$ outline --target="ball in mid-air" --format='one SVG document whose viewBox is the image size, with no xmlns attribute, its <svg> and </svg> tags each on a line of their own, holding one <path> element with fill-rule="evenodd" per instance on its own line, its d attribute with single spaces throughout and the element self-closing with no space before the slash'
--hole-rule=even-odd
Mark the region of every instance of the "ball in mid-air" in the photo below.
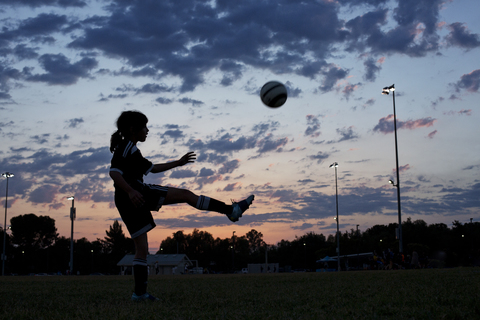
<svg viewBox="0 0 480 320">
<path fill-rule="evenodd" d="M 260 95 L 262 102 L 267 106 L 271 108 L 277 108 L 281 106 L 286 102 L 287 98 L 287 90 L 284 84 L 277 81 L 268 82 L 261 88 Z"/>
</svg>

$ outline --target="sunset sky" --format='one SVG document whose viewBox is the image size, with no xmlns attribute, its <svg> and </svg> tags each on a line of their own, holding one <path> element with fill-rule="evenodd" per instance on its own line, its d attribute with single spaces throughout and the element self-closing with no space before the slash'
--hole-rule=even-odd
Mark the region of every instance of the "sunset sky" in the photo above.
<svg viewBox="0 0 480 320">
<path fill-rule="evenodd" d="M 270 245 L 311 231 L 327 235 L 335 233 L 335 171 L 328 166 L 338 161 L 339 220 L 341 232 L 398 222 L 396 189 L 387 181 L 396 180 L 392 95 L 381 95 L 382 88 L 394 84 L 397 116 L 402 218 L 424 219 L 428 224 L 476 221 L 480 220 L 480 150 L 479 143 L 480 37 L 479 0 L 302 0 L 214 0 L 208 1 L 178 0 L 106 1 L 98 0 L 0 0 L 0 136 L 0 171 L 16 174 L 9 180 L 8 219 L 24 214 L 48 215 L 55 220 L 60 236 L 70 237 L 69 196 L 74 195 L 77 212 L 74 238 L 103 239 L 107 228 L 120 218 L 113 202 L 113 185 L 108 173 L 110 165 L 109 138 L 115 130 L 115 120 L 123 110 L 140 110 L 148 116 L 150 132 L 147 141 L 138 145 L 144 156 L 156 163 L 176 160 L 190 150 L 197 153 L 197 162 L 162 174 L 148 174 L 146 182 L 185 188 L 230 203 L 230 199 L 240 200 L 252 193 L 257 198 L 238 223 L 231 223 L 224 215 L 199 211 L 185 205 L 166 206 L 154 214 L 157 227 L 149 233 L 150 252 L 157 252 L 161 241 L 180 229 L 189 234 L 194 228 L 210 232 L 215 237 L 240 236 L 255 228 Z M 275 110 L 264 106 L 258 97 L 261 86 L 272 79 L 285 83 L 290 95 L 285 105 Z M 0 178 L 0 196 L 5 206 L 6 178 Z"/>
</svg>

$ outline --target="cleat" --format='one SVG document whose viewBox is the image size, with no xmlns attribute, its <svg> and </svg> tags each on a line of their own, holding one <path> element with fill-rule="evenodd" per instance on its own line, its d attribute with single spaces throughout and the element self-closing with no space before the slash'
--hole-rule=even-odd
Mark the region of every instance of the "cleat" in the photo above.
<svg viewBox="0 0 480 320">
<path fill-rule="evenodd" d="M 242 218 L 242 215 L 249 207 L 252 203 L 254 199 L 254 195 L 250 195 L 250 196 L 243 200 L 237 203 L 238 202 L 233 202 L 232 207 L 233 207 L 232 212 L 231 214 L 227 214 L 227 217 L 233 222 L 234 222 L 238 221 L 241 216 Z"/>
<path fill-rule="evenodd" d="M 146 293 L 142 295 L 139 296 L 135 293 L 133 293 L 131 299 L 131 300 L 135 302 L 150 301 L 159 301 L 159 299 L 153 296 L 148 293 Z"/>
</svg>

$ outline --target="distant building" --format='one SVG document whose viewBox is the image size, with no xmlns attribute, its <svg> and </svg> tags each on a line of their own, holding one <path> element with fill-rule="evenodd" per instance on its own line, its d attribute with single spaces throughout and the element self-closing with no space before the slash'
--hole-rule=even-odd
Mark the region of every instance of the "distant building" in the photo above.
<svg viewBox="0 0 480 320">
<path fill-rule="evenodd" d="M 147 262 L 149 269 L 149 275 L 162 275 L 183 274 L 188 267 L 192 267 L 193 265 L 192 261 L 184 254 L 159 254 L 155 255 L 147 255 Z M 134 254 L 126 254 L 117 264 L 117 266 L 121 267 L 121 274 L 132 274 L 133 266 Z"/>
</svg>

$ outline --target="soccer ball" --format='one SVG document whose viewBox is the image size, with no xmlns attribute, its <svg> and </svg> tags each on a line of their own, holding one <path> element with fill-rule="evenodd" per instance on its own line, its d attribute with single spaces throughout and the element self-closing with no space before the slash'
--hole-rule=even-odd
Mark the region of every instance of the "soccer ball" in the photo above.
<svg viewBox="0 0 480 320">
<path fill-rule="evenodd" d="M 281 106 L 286 102 L 287 98 L 287 90 L 284 84 L 277 81 L 270 81 L 265 84 L 262 88 L 260 92 L 260 97 L 263 103 L 267 106 L 271 108 L 277 108 Z"/>
</svg>

